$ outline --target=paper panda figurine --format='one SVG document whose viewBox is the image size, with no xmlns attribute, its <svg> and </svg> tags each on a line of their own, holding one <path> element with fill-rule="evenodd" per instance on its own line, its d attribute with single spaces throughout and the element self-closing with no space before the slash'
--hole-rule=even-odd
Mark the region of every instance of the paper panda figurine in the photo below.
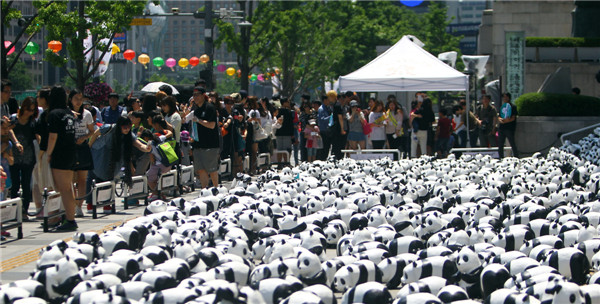
<svg viewBox="0 0 600 304">
<path fill-rule="evenodd" d="M 337 300 L 333 291 L 328 287 L 324 285 L 318 284 L 314 285 L 308 286 L 302 290 L 310 292 L 318 296 L 324 304 L 337 304 Z"/>
<path fill-rule="evenodd" d="M 409 253 L 406 253 L 388 258 L 380 262 L 378 266 L 382 273 L 382 282 L 387 284 L 388 288 L 392 289 L 396 288 L 400 285 L 403 274 L 404 268 L 408 265 L 418 260 L 419 258 L 417 255 Z"/>
<path fill-rule="evenodd" d="M 262 296 L 266 304 L 274 304 L 279 303 L 293 293 L 297 291 L 302 289 L 302 283 L 298 284 L 292 283 L 284 279 L 275 278 L 271 278 L 260 281 L 258 286 L 258 290 Z"/>
<path fill-rule="evenodd" d="M 584 284 L 586 281 L 586 275 L 589 271 L 590 265 L 585 254 L 576 248 L 568 247 L 570 248 L 565 248 L 559 249 L 548 256 L 545 262 L 548 265 L 558 270 L 563 275 L 571 281 L 577 284 Z"/>
<path fill-rule="evenodd" d="M 295 292 L 288 297 L 279 303 L 284 304 L 325 304 L 319 296 L 315 294 L 308 291 L 302 290 L 300 290 Z"/>
<path fill-rule="evenodd" d="M 109 287 L 108 290 L 111 294 L 125 298 L 134 300 L 139 301 L 143 299 L 148 297 L 154 290 L 151 285 L 145 282 L 135 281 L 125 282 L 114 286 Z"/>
<path fill-rule="evenodd" d="M 330 221 L 324 231 L 327 243 L 329 248 L 334 247 L 342 236 L 345 235 L 348 230 L 346 224 L 342 220 L 336 219 L 331 221 Z"/>
<path fill-rule="evenodd" d="M 366 260 L 360 260 L 341 268 L 335 273 L 333 284 L 336 291 L 344 292 L 349 289 L 365 282 L 381 282 L 381 278 L 382 274 L 377 265 L 370 261 Z"/>
<path fill-rule="evenodd" d="M 404 273 L 402 279 L 402 283 L 406 284 L 417 281 L 428 276 L 439 276 L 451 282 L 456 282 L 458 278 L 458 270 L 456 264 L 446 257 L 431 257 L 426 259 L 416 261 L 408 265 L 404 269 Z"/>
<path fill-rule="evenodd" d="M 36 297 L 41 299 L 48 300 L 48 295 L 46 290 L 43 284 L 37 281 L 33 280 L 17 280 L 1 287 L 0 286 L 0 290 L 5 288 L 12 287 L 17 287 L 25 290 L 29 293 L 28 297 Z"/>
<path fill-rule="evenodd" d="M 189 289 L 176 287 L 174 288 L 165 289 L 161 291 L 155 292 L 149 295 L 146 301 L 148 303 L 170 303 L 181 304 L 193 301 L 199 295 L 194 291 Z"/>
<path fill-rule="evenodd" d="M 493 292 L 504 287 L 504 283 L 510 278 L 510 274 L 508 270 L 501 264 L 492 263 L 488 265 L 481 271 L 480 276 L 480 283 L 482 294 L 482 298 L 485 299 Z"/>
<path fill-rule="evenodd" d="M 482 271 L 482 263 L 478 255 L 468 247 L 463 247 L 456 258 L 456 264 L 459 274 L 460 279 L 459 280 L 458 285 L 466 290 L 470 298 L 481 298 L 480 275 Z"/>
<path fill-rule="evenodd" d="M 320 258 L 316 255 L 311 253 L 302 253 L 298 258 L 298 262 L 299 278 L 305 285 L 309 286 L 317 284 L 326 284 L 326 275 L 321 266 Z"/>
<path fill-rule="evenodd" d="M 376 282 L 366 282 L 353 287 L 344 293 L 341 303 L 344 304 L 360 303 L 369 304 L 375 304 L 392 303 L 392 297 L 386 286 L 380 283 Z"/>
<path fill-rule="evenodd" d="M 166 289 L 172 288 L 177 286 L 176 280 L 168 273 L 164 271 L 145 270 L 138 273 L 132 278 L 132 281 L 139 281 L 147 283 L 152 286 L 155 291 L 160 291 Z"/>
<path fill-rule="evenodd" d="M 450 303 L 463 300 L 468 300 L 469 296 L 466 291 L 462 288 L 458 286 L 454 285 L 448 285 L 444 287 L 437 293 L 437 297 L 444 303 Z"/>
</svg>

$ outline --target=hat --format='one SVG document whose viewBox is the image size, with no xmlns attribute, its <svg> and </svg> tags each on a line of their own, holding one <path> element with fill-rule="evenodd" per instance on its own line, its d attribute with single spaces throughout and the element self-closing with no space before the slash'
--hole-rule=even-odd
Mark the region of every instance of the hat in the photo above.
<svg viewBox="0 0 600 304">
<path fill-rule="evenodd" d="M 118 100 L 119 96 L 117 93 L 113 92 L 111 93 L 109 93 L 108 98 L 117 98 Z"/>
<path fill-rule="evenodd" d="M 241 96 L 240 93 L 233 93 L 229 96 L 235 100 L 233 101 L 237 101 L 236 102 L 241 100 Z"/>
<path fill-rule="evenodd" d="M 350 102 L 350 107 L 359 107 L 359 105 L 358 101 L 354 100 L 353 100 L 351 101 Z"/>
</svg>

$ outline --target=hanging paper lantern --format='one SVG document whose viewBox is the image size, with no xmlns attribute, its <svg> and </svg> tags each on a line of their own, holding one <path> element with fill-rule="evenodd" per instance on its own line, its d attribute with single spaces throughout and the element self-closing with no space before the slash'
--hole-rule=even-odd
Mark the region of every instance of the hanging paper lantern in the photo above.
<svg viewBox="0 0 600 304">
<path fill-rule="evenodd" d="M 179 62 L 178 60 L 178 65 L 181 67 L 185 69 L 189 64 L 189 60 L 186 58 L 180 58 Z"/>
<path fill-rule="evenodd" d="M 138 62 L 139 62 L 144 65 L 145 68 L 147 68 L 147 65 L 150 61 L 150 57 L 146 54 L 142 54 L 138 56 Z"/>
<path fill-rule="evenodd" d="M 130 61 L 134 59 L 136 55 L 135 51 L 134 51 L 130 49 L 124 52 L 123 55 L 125 59 Z"/>
<path fill-rule="evenodd" d="M 237 77 L 240 78 L 241 78 L 241 69 L 238 69 L 237 72 Z"/>
<path fill-rule="evenodd" d="M 213 67 L 216 67 L 218 65 L 218 61 L 216 60 L 211 61 L 213 62 Z"/>
<path fill-rule="evenodd" d="M 251 74 L 250 77 L 251 82 L 252 81 L 256 81 L 257 79 L 257 75 L 255 74 Z"/>
<path fill-rule="evenodd" d="M 258 74 L 257 76 L 257 80 L 260 81 L 264 81 L 265 79 L 264 80 L 264 75 L 262 74 Z"/>
<path fill-rule="evenodd" d="M 166 61 L 166 66 L 170 68 L 171 68 L 172 71 L 174 71 L 173 67 L 177 65 L 177 61 L 173 58 L 168 58 Z"/>
<path fill-rule="evenodd" d="M 8 55 L 12 54 L 15 50 L 15 49 L 14 45 L 12 48 L 8 50 L 7 55 Z M 10 46 L 11 42 L 9 41 L 4 41 L 4 45 L 6 49 L 7 48 Z"/>
<path fill-rule="evenodd" d="M 274 67 L 274 70 L 275 74 L 279 75 L 280 73 L 280 69 L 276 67 L 275 69 Z"/>
<path fill-rule="evenodd" d="M 236 70 L 232 67 L 228 68 L 226 71 L 227 75 L 232 76 L 236 73 Z"/>
<path fill-rule="evenodd" d="M 200 56 L 199 60 L 204 64 L 206 64 L 210 59 L 208 55 L 204 54 L 201 56 Z"/>
<path fill-rule="evenodd" d="M 200 63 L 199 58 L 194 56 L 189 59 L 189 64 L 193 67 L 194 67 Z"/>
<path fill-rule="evenodd" d="M 221 64 L 217 65 L 217 71 L 222 72 L 224 72 L 228 69 L 227 68 L 224 64 Z"/>
<path fill-rule="evenodd" d="M 57 41 L 53 40 L 55 41 L 50 41 L 48 44 L 48 48 L 51 49 L 54 53 L 58 53 L 62 48 L 62 43 L 59 41 Z M 6 41 L 5 44 L 6 46 Z"/>
<path fill-rule="evenodd" d="M 117 53 L 121 52 L 120 48 L 115 44 L 113 43 L 111 47 L 111 55 L 115 55 Z"/>
<path fill-rule="evenodd" d="M 29 42 L 28 42 L 26 46 L 25 51 L 27 54 L 32 55 L 32 58 L 35 59 L 35 58 L 33 55 L 39 52 L 39 48 L 40 48 L 39 44 L 31 41 Z"/>
<path fill-rule="evenodd" d="M 165 63 L 164 59 L 160 57 L 155 57 L 152 61 L 153 65 L 157 67 L 160 71 L 161 68 Z"/>
</svg>

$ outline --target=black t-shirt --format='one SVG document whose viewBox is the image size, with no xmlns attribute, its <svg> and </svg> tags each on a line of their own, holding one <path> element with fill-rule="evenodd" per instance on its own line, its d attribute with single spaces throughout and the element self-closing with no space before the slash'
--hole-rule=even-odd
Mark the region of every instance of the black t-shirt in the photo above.
<svg viewBox="0 0 600 304">
<path fill-rule="evenodd" d="M 209 122 L 215 122 L 215 126 L 212 130 L 206 127 L 197 122 L 193 122 L 194 126 L 194 131 L 197 131 L 197 140 L 193 144 L 193 148 L 201 148 L 205 149 L 212 148 L 219 148 L 219 139 L 218 124 L 217 113 L 215 108 L 212 104 L 208 102 L 204 102 L 202 106 L 194 110 L 194 116 L 201 120 L 205 120 Z"/>
<path fill-rule="evenodd" d="M 341 133 L 340 123 L 339 119 L 339 115 L 342 115 L 342 119 L 346 120 L 344 107 L 338 102 L 334 104 L 333 109 L 333 126 L 330 127 L 331 132 L 332 130 L 332 135 L 340 135 Z M 347 124 L 345 124 L 345 127 L 347 127 Z"/>
<path fill-rule="evenodd" d="M 49 132 L 48 131 L 48 122 L 47 118 L 48 112 L 44 110 L 35 124 L 35 134 L 37 134 L 40 136 L 40 140 L 39 147 L 41 151 L 46 151 L 47 149 Z"/>
<path fill-rule="evenodd" d="M 277 118 L 282 117 L 283 115 L 283 120 L 282 127 L 276 131 L 276 136 L 294 136 L 294 126 L 293 124 L 294 116 L 293 112 L 289 109 L 285 108 L 280 108 L 279 111 Z"/>
<path fill-rule="evenodd" d="M 76 143 L 75 136 L 75 119 L 70 109 L 53 109 L 48 115 L 48 133 L 57 133 L 57 140 L 53 151 L 52 156 L 65 157 L 68 155 L 75 154 Z"/>
</svg>

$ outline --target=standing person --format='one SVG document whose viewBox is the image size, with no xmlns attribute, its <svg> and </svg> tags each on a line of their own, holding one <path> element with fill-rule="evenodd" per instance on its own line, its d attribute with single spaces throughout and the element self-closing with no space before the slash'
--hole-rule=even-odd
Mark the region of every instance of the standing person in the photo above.
<svg viewBox="0 0 600 304">
<path fill-rule="evenodd" d="M 268 137 L 260 141 L 258 146 L 259 150 L 259 153 L 267 153 L 271 154 L 272 152 L 271 144 L 272 138 L 272 128 L 273 120 L 271 112 L 269 110 L 269 102 L 267 97 L 261 99 L 261 103 L 258 106 L 258 110 L 260 114 L 260 123 L 264 131 Z"/>
<path fill-rule="evenodd" d="M 22 144 L 24 149 L 21 154 L 13 145 L 13 152 L 14 162 L 10 167 L 10 174 L 12 179 L 11 198 L 19 197 L 18 191 L 21 186 L 22 190 L 22 196 L 23 218 L 27 219 L 27 213 L 29 205 L 32 200 L 32 193 L 31 178 L 36 159 L 34 144 L 35 136 L 35 120 L 38 114 L 38 109 L 36 101 L 33 97 L 28 97 L 23 100 L 21 107 L 16 116 L 16 122 L 14 126 L 13 131 L 18 141 Z"/>
<path fill-rule="evenodd" d="M 501 160 L 504 156 L 504 149 L 505 139 L 508 139 L 511 146 L 514 157 L 519 157 L 519 153 L 516 144 L 515 138 L 516 122 L 518 113 L 517 112 L 517 108 L 511 101 L 511 93 L 505 92 L 502 96 L 502 106 L 501 106 L 498 120 L 499 124 L 498 133 L 498 147 L 499 157 Z"/>
<path fill-rule="evenodd" d="M 418 98 L 416 103 L 410 115 L 410 124 L 412 128 L 411 156 L 412 157 L 416 157 L 420 155 L 425 155 L 426 151 L 427 130 L 425 128 L 425 123 L 423 117 L 421 113 L 421 109 L 423 102 L 423 98 Z M 417 149 L 419 146 L 421 150 L 421 154 L 417 154 Z M 417 97 L 421 97 L 419 94 Z"/>
<path fill-rule="evenodd" d="M 449 145 L 451 134 L 452 127 L 451 124 L 451 120 L 447 116 L 448 112 L 446 108 L 440 108 L 439 113 L 439 117 L 435 135 L 436 139 L 437 146 L 438 158 L 445 158 L 449 150 Z"/>
<path fill-rule="evenodd" d="M 388 102 L 386 106 L 387 110 L 386 115 L 387 119 L 384 121 L 386 134 L 388 145 L 390 149 L 395 149 L 400 150 L 400 139 L 404 132 L 402 123 L 404 114 L 402 110 L 399 106 L 395 99 L 388 98 Z M 395 160 L 397 160 L 397 154 L 394 154 Z"/>
<path fill-rule="evenodd" d="M 464 148 L 466 147 L 467 139 L 467 135 L 466 126 L 462 117 L 463 112 L 463 108 L 459 105 L 455 105 L 453 108 L 454 116 L 454 131 L 458 138 L 458 140 L 456 146 L 460 148 Z"/>
<path fill-rule="evenodd" d="M 319 130 L 315 119 L 310 119 L 307 125 L 303 131 L 303 135 L 306 139 L 305 143 L 307 152 L 307 162 L 314 162 L 316 159 L 316 153 L 317 149 L 321 146 L 322 142 L 319 134 Z"/>
<path fill-rule="evenodd" d="M 283 97 L 280 99 L 281 107 L 279 109 L 277 117 L 281 122 L 281 127 L 275 133 L 276 137 L 277 151 L 286 151 L 291 154 L 292 150 L 292 146 L 294 134 L 294 126 L 293 122 L 294 118 L 294 114 L 290 106 L 290 102 L 287 97 Z M 286 155 L 282 153 L 277 153 L 277 161 L 279 164 L 279 168 L 282 168 L 282 163 L 289 163 L 289 160 Z"/>
<path fill-rule="evenodd" d="M 431 99 L 425 97 L 420 111 L 421 115 L 422 113 L 423 118 L 421 122 L 425 124 L 424 127 L 427 132 L 427 148 L 426 146 L 427 151 L 422 153 L 424 154 L 427 153 L 427 155 L 433 155 L 435 144 L 434 139 L 435 135 L 433 131 L 432 125 L 435 120 L 435 115 L 433 111 L 433 107 Z"/>
<path fill-rule="evenodd" d="M 330 127 L 332 138 L 332 153 L 338 160 L 342 159 L 344 155 L 342 152 L 346 145 L 347 141 L 348 124 L 346 112 L 346 107 L 349 103 L 351 99 L 354 95 L 352 91 L 348 91 L 333 105 L 333 126 Z"/>
<path fill-rule="evenodd" d="M 168 96 L 160 101 L 160 105 L 165 115 L 164 119 L 165 119 L 167 125 L 167 129 L 171 131 L 176 141 L 176 152 L 181 161 L 181 141 L 180 137 L 181 135 L 182 119 L 178 111 L 176 98 L 172 96 Z"/>
<path fill-rule="evenodd" d="M 477 108 L 476 112 L 476 116 L 480 125 L 479 134 L 480 146 L 485 147 L 493 147 L 497 146 L 496 141 L 495 132 L 496 134 L 497 113 L 496 108 L 490 105 L 491 99 L 491 95 L 484 95 L 482 99 L 481 105 Z"/>
<path fill-rule="evenodd" d="M 82 205 L 84 200 L 82 198 L 85 194 L 87 176 L 89 171 L 94 169 L 90 147 L 87 140 L 95 133 L 93 117 L 90 112 L 83 107 L 83 95 L 78 89 L 74 89 L 69 93 L 68 100 L 68 104 L 75 118 L 76 161 L 73 170 L 74 170 L 76 187 L 73 187 L 76 191 L 75 197 L 80 198 L 77 202 L 75 213 L 75 217 L 83 217 Z"/>
<path fill-rule="evenodd" d="M 42 194 L 44 189 L 53 190 L 54 186 L 51 170 L 49 164 L 47 150 L 49 133 L 48 128 L 48 111 L 47 111 L 49 104 L 48 102 L 51 91 L 49 87 L 44 87 L 37 92 L 37 102 L 42 111 L 35 123 L 35 133 L 39 140 L 39 149 L 33 173 L 34 177 L 33 188 L 32 193 L 34 202 L 38 211 L 39 211 L 42 206 Z"/>
<path fill-rule="evenodd" d="M 76 203 L 72 188 L 73 170 L 76 159 L 75 120 L 74 116 L 67 106 L 67 95 L 65 89 L 60 86 L 54 86 L 51 90 L 49 98 L 49 113 L 47 117 L 49 126 L 49 134 L 47 152 L 56 190 L 60 193 L 65 213 L 66 221 L 55 229 L 58 231 L 72 231 L 77 230 L 78 226 L 75 220 L 75 211 Z"/>
<path fill-rule="evenodd" d="M 365 118 L 363 113 L 360 108 L 358 101 L 352 100 L 350 103 L 350 113 L 346 114 L 349 116 L 348 121 L 348 126 L 349 130 L 348 134 L 348 138 L 349 149 L 355 150 L 358 149 L 366 149 L 366 135 L 364 134 L 363 127 L 364 124 L 368 123 Z"/>
<path fill-rule="evenodd" d="M 11 109 L 10 111 L 9 103 L 11 99 L 12 89 L 12 83 L 8 80 L 1 80 L 1 88 L 0 109 L 1 111 L 0 118 L 9 118 L 11 114 Z M 23 147 L 16 137 L 12 129 L 8 132 L 8 136 L 13 145 L 17 148 L 18 152 L 23 153 Z M 8 174 L 10 172 L 5 172 Z"/>
<path fill-rule="evenodd" d="M 337 93 L 332 90 L 327 92 L 326 96 L 318 110 L 318 118 L 317 122 L 321 135 L 323 143 L 323 148 L 317 151 L 317 159 L 324 161 L 328 157 L 332 143 L 332 133 L 329 127 L 333 125 L 333 120 L 332 116 L 333 112 L 332 106 L 336 101 L 337 97 Z"/>
<path fill-rule="evenodd" d="M 386 138 L 385 131 L 385 127 L 383 123 L 386 118 L 385 117 L 383 111 L 383 104 L 380 100 L 376 100 L 375 104 L 369 116 L 369 123 L 371 124 L 372 130 L 370 137 L 373 147 L 373 149 L 383 149 L 385 145 Z"/>
<path fill-rule="evenodd" d="M 301 112 L 299 116 L 300 129 L 303 136 L 300 136 L 300 143 L 301 161 L 308 161 L 307 149 L 306 144 L 306 136 L 304 136 L 304 132 L 308 125 L 310 120 L 313 119 L 316 123 L 316 116 L 313 111 L 310 102 L 303 102 L 301 105 Z"/>
<path fill-rule="evenodd" d="M 110 93 L 108 97 L 109 106 L 102 109 L 101 113 L 102 119 L 105 124 L 112 124 L 116 123 L 117 119 L 123 114 L 124 108 L 118 105 L 119 99 L 119 95 L 116 93 Z"/>
<path fill-rule="evenodd" d="M 460 101 L 461 113 L 461 124 L 466 125 L 468 118 L 468 125 L 469 129 L 468 131 L 469 139 L 469 143 L 471 147 L 476 147 L 477 137 L 478 139 L 478 133 L 479 123 L 477 119 L 473 113 L 467 109 L 466 105 L 466 101 Z M 465 126 L 464 133 L 465 142 L 462 147 L 466 147 L 467 141 L 467 131 Z"/>
<path fill-rule="evenodd" d="M 192 112 L 186 115 L 186 121 L 193 121 L 191 137 L 192 135 L 193 140 L 192 144 L 194 161 L 193 160 L 194 169 L 200 180 L 201 187 L 208 188 L 209 184 L 209 177 L 212 182 L 213 187 L 218 186 L 219 178 L 219 137 L 217 119 L 217 113 L 215 107 L 208 102 L 208 98 L 206 91 L 203 87 L 195 87 L 193 93 L 193 101 L 197 108 Z"/>
<path fill-rule="evenodd" d="M 259 140 L 263 140 L 264 138 L 258 139 L 259 133 L 261 133 L 260 136 L 263 136 L 264 132 L 261 132 L 262 127 L 260 119 L 261 114 L 259 110 L 258 99 L 256 96 L 249 96 L 246 102 L 249 108 L 247 123 L 248 121 L 248 130 L 252 129 L 252 132 L 247 132 L 246 142 L 246 146 L 250 153 L 250 173 L 255 174 L 257 170 L 257 161 Z"/>
</svg>

